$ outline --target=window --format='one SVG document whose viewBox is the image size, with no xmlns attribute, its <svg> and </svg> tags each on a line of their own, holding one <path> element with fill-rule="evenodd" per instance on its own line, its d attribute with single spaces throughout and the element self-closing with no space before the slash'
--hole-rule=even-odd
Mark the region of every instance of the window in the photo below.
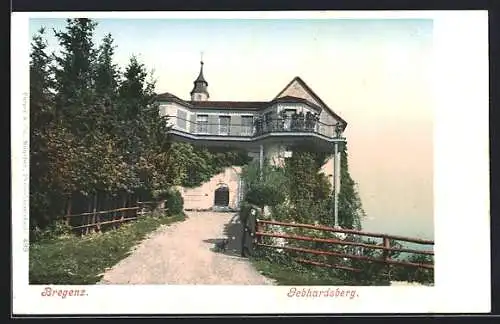
<svg viewBox="0 0 500 324">
<path fill-rule="evenodd" d="M 206 134 L 208 133 L 208 115 L 197 115 L 197 133 L 201 133 Z"/>
<path fill-rule="evenodd" d="M 292 116 L 296 114 L 296 110 L 294 109 L 285 109 L 284 112 L 284 119 L 285 117 L 283 128 L 287 131 L 291 130 L 292 126 Z"/>
<path fill-rule="evenodd" d="M 242 135 L 252 135 L 253 131 L 253 116 L 242 116 Z"/>
<path fill-rule="evenodd" d="M 284 113 L 287 117 L 292 117 L 292 115 L 296 114 L 296 109 L 286 109 L 285 108 Z"/>
<path fill-rule="evenodd" d="M 187 117 L 187 112 L 179 109 L 177 111 L 177 126 L 182 129 L 186 129 Z"/>
<path fill-rule="evenodd" d="M 227 135 L 229 134 L 230 126 L 230 116 L 219 116 L 219 134 L 222 135 Z"/>
</svg>

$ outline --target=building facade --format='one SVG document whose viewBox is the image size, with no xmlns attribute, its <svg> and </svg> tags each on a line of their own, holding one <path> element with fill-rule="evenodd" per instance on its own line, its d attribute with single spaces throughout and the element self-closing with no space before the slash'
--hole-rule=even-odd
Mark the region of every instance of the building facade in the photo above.
<svg viewBox="0 0 500 324">
<path fill-rule="evenodd" d="M 190 100 L 184 100 L 170 93 L 159 94 L 157 98 L 161 116 L 166 117 L 170 127 L 170 134 L 174 140 L 182 141 L 206 147 L 220 147 L 244 149 L 262 166 L 265 160 L 274 165 L 282 165 L 285 159 L 291 155 L 293 146 L 304 146 L 313 151 L 337 153 L 326 163 L 323 170 L 327 176 L 331 176 L 335 188 L 339 188 L 340 162 L 338 144 L 345 141 L 342 134 L 348 124 L 322 101 L 300 77 L 295 77 L 273 99 L 266 101 L 211 101 L 208 90 L 208 85 L 203 72 L 203 61 L 190 95 Z M 229 187 L 229 192 L 237 196 L 241 196 L 237 189 Z M 229 201 L 235 201 L 233 207 L 237 207 L 240 201 L 229 196 Z M 215 204 L 217 196 L 212 200 Z M 220 184 L 224 186 L 229 186 L 225 183 Z"/>
</svg>

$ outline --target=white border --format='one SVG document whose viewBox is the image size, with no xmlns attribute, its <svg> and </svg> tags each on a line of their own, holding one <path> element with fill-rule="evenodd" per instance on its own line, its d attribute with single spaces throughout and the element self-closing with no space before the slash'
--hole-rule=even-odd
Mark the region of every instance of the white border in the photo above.
<svg viewBox="0 0 500 324">
<path fill-rule="evenodd" d="M 133 12 L 60 12 L 12 13 L 12 66 L 16 69 L 12 76 L 12 181 L 13 247 L 13 314 L 67 314 L 174 313 L 337 313 L 386 312 L 407 313 L 488 312 L 490 308 L 489 156 L 488 147 L 488 29 L 486 11 L 387 11 L 383 12 Z M 28 162 L 23 155 L 23 149 L 28 143 L 26 112 L 22 108 L 28 89 L 29 17 L 83 17 L 99 18 L 244 18 L 251 19 L 274 18 L 302 19 L 355 18 L 434 18 L 435 76 L 435 106 L 434 156 L 436 285 L 431 287 L 358 287 L 359 298 L 351 300 L 344 298 L 288 298 L 288 287 L 234 286 L 98 286 L 78 287 L 86 289 L 87 297 L 41 298 L 42 286 L 28 286 L 28 254 L 23 250 L 22 239 L 26 237 L 26 226 L 28 200 L 26 195 Z"/>
</svg>

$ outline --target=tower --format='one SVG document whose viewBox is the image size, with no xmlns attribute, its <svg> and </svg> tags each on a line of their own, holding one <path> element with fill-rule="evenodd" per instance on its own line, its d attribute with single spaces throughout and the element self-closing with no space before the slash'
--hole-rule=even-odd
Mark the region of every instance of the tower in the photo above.
<svg viewBox="0 0 500 324">
<path fill-rule="evenodd" d="M 194 101 L 204 101 L 208 100 L 209 96 L 207 89 L 208 84 L 203 75 L 203 67 L 204 63 L 202 58 L 200 62 L 201 65 L 199 74 L 197 78 L 194 82 L 194 86 L 193 89 L 190 94 L 191 94 L 191 100 Z"/>
</svg>

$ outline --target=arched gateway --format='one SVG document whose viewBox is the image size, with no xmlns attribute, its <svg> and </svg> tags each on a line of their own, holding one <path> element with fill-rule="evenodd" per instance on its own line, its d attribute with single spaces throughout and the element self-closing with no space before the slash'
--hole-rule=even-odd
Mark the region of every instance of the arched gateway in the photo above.
<svg viewBox="0 0 500 324">
<path fill-rule="evenodd" d="M 219 207 L 228 207 L 229 205 L 229 188 L 226 184 L 222 184 L 224 185 L 221 185 L 215 190 L 214 195 L 214 206 Z"/>
</svg>

